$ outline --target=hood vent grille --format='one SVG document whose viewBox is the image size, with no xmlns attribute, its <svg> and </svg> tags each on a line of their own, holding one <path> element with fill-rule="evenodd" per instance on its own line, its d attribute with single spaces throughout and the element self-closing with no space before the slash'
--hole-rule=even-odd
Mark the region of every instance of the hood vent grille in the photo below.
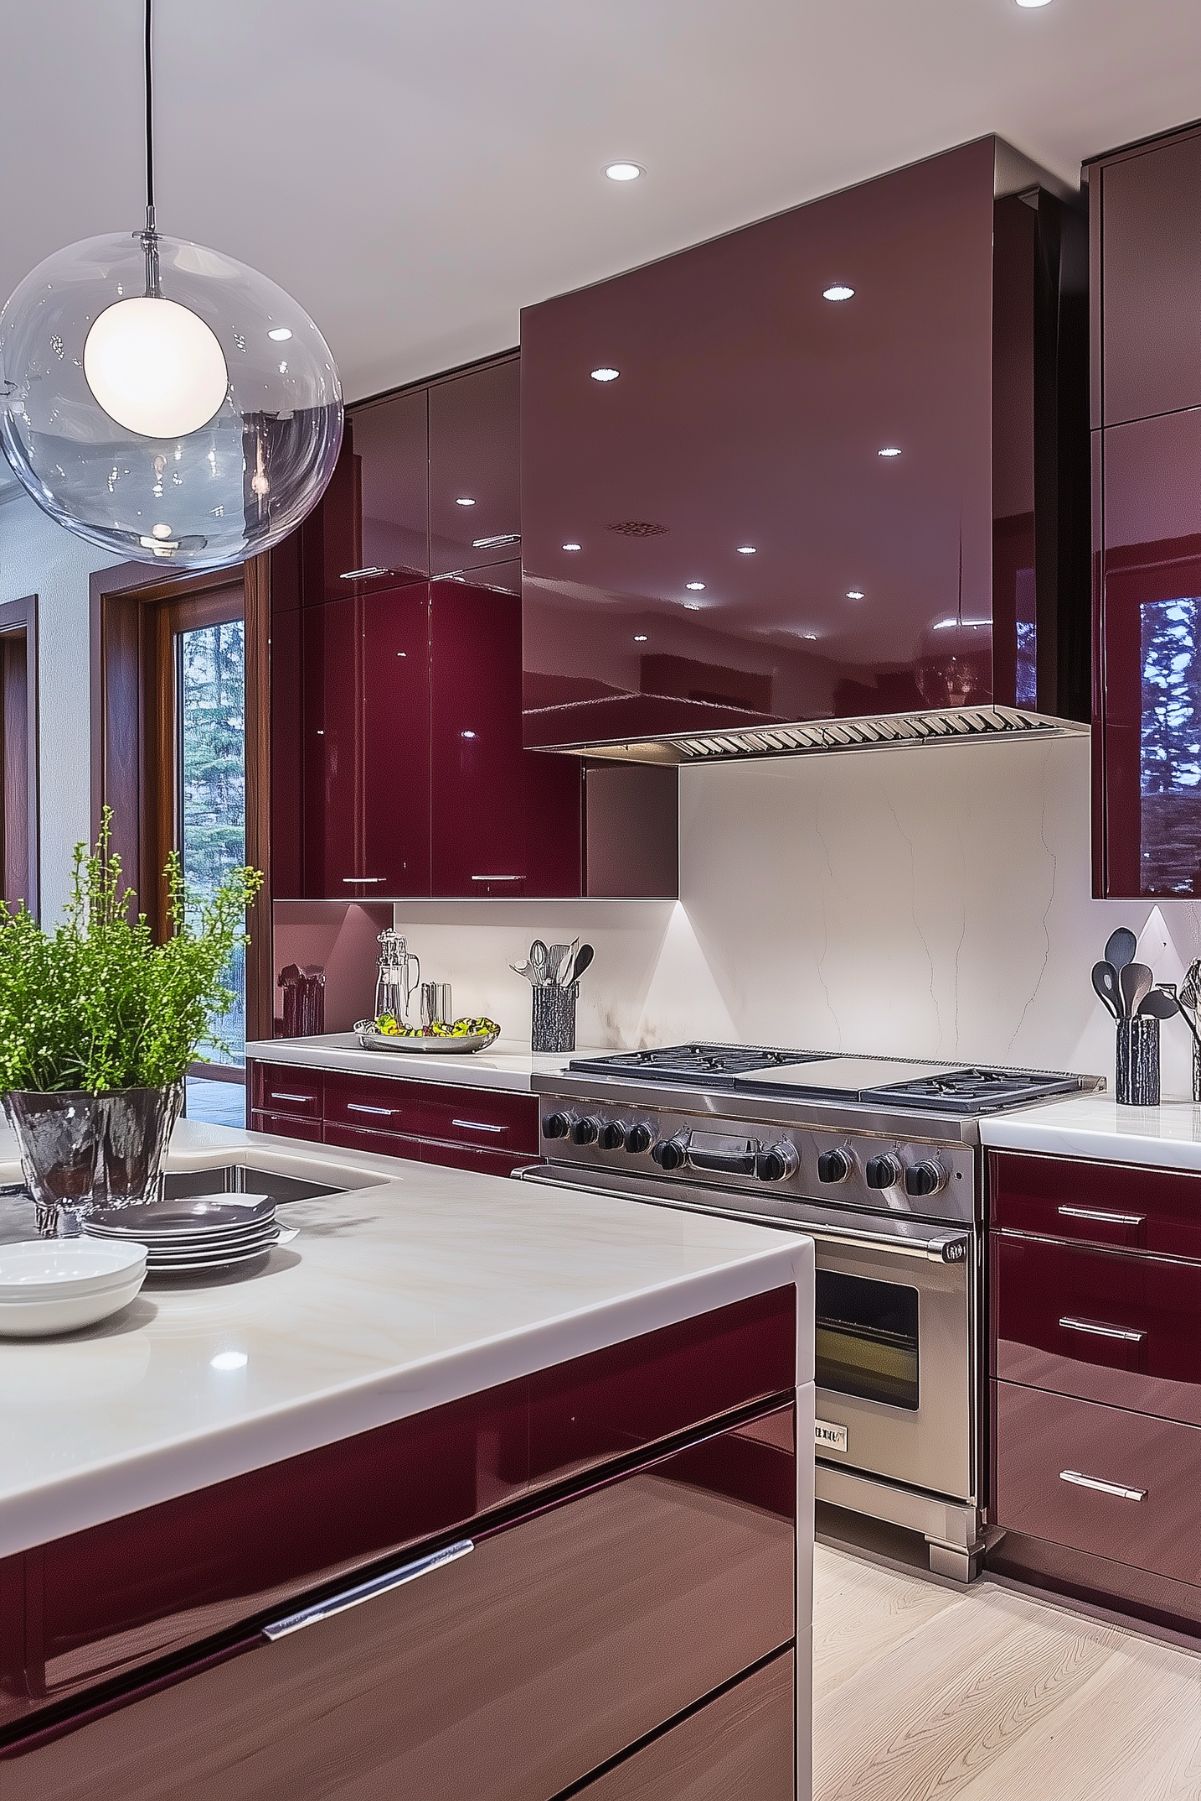
<svg viewBox="0 0 1201 1801">
<path fill-rule="evenodd" d="M 1055 734 L 1083 734 L 1089 726 L 1013 707 L 970 707 L 913 713 L 746 728 L 717 732 L 683 734 L 629 744 L 596 744 L 586 747 L 589 755 L 644 761 L 686 763 L 844 750 L 876 749 L 976 739 Z"/>
</svg>

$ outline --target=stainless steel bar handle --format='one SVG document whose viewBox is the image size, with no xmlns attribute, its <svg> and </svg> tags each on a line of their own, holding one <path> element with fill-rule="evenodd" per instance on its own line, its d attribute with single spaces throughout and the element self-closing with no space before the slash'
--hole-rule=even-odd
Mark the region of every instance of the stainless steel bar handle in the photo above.
<svg viewBox="0 0 1201 1801">
<path fill-rule="evenodd" d="M 394 1117 L 398 1110 L 362 1103 L 346 1102 L 347 1111 L 359 1114 L 390 1118 Z"/>
<path fill-rule="evenodd" d="M 381 884 L 387 879 L 383 877 L 372 877 L 353 875 L 340 878 L 344 884 L 375 885 Z"/>
<path fill-rule="evenodd" d="M 1059 1479 L 1070 1484 L 1126 1500 L 1140 1502 L 1145 1499 L 1148 1491 L 1114 1483 L 1073 1470 L 1060 1471 Z"/>
<path fill-rule="evenodd" d="M 1060 1216 L 1102 1223 L 1138 1226 L 1145 1223 L 1145 1215 L 1138 1214 L 1118 1213 L 1105 1210 L 1067 1205 L 1059 1205 L 1057 1211 Z"/>
<path fill-rule="evenodd" d="M 1059 1324 L 1061 1328 L 1108 1339 L 1140 1344 L 1147 1337 L 1144 1330 L 1122 1328 L 1070 1316 L 1060 1317 Z"/>
<path fill-rule="evenodd" d="M 353 1586 L 262 1627 L 263 1636 L 272 1642 L 304 1629 L 408 1584 L 471 1553 L 475 1548 L 472 1540 L 462 1540 L 403 1566 Z"/>
<path fill-rule="evenodd" d="M 309 1104 L 316 1098 L 312 1095 L 283 1091 L 269 1091 L 269 1098 L 273 1101 L 288 1103 Z"/>
<path fill-rule="evenodd" d="M 526 878 L 520 874 L 473 874 L 469 879 L 474 882 L 519 882 Z"/>
<path fill-rule="evenodd" d="M 462 1129 L 493 1134 L 503 1134 L 507 1129 L 503 1124 L 485 1123 L 459 1118 L 452 1118 L 452 1126 Z"/>
</svg>

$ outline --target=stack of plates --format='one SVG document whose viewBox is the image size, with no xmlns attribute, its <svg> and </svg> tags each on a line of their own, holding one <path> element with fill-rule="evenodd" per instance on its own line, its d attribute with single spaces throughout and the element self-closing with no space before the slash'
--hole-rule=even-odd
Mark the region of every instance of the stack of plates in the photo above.
<svg viewBox="0 0 1201 1801">
<path fill-rule="evenodd" d="M 283 1230 L 276 1221 L 275 1202 L 267 1196 L 245 1194 L 198 1197 L 99 1211 L 84 1218 L 84 1232 L 92 1239 L 146 1246 L 147 1275 L 216 1272 L 251 1263 L 266 1256 L 275 1244 L 289 1241 L 296 1233 Z"/>
<path fill-rule="evenodd" d="M 37 1337 L 72 1331 L 99 1321 L 127 1306 L 136 1296 L 146 1276 L 147 1256 L 141 1243 L 112 1244 L 89 1243 L 77 1239 L 64 1241 L 40 1240 L 0 1245 L 0 1337 Z"/>
</svg>

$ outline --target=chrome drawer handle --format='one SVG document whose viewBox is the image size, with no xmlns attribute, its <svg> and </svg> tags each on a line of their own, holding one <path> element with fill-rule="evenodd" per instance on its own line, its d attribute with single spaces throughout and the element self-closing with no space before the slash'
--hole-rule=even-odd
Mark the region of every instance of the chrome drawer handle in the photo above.
<svg viewBox="0 0 1201 1801">
<path fill-rule="evenodd" d="M 315 1097 L 305 1094 L 277 1091 L 270 1091 L 270 1100 L 279 1102 L 311 1104 Z"/>
<path fill-rule="evenodd" d="M 463 1540 L 408 1564 L 365 1581 L 262 1627 L 263 1636 L 273 1642 L 399 1588 L 465 1556 L 475 1549 L 473 1541 Z"/>
<path fill-rule="evenodd" d="M 1074 1470 L 1065 1470 L 1060 1472 L 1059 1479 L 1068 1483 L 1129 1501 L 1140 1502 L 1145 1499 L 1148 1491 L 1144 1489 L 1136 1489 L 1090 1476 Z"/>
<path fill-rule="evenodd" d="M 1060 1317 L 1059 1324 L 1062 1328 L 1108 1339 L 1140 1344 L 1147 1337 L 1144 1330 L 1122 1328 L 1069 1316 Z"/>
<path fill-rule="evenodd" d="M 520 882 L 526 878 L 521 874 L 474 874 L 470 877 L 470 881 L 483 883 L 490 882 Z"/>
<path fill-rule="evenodd" d="M 381 877 L 350 876 L 341 878 L 342 884 L 373 885 L 382 884 L 387 878 Z"/>
<path fill-rule="evenodd" d="M 504 1133 L 507 1129 L 505 1125 L 479 1122 L 458 1118 L 452 1118 L 452 1126 L 466 1130 L 497 1134 Z"/>
<path fill-rule="evenodd" d="M 353 1113 L 390 1118 L 394 1117 L 397 1110 L 373 1105 L 357 1103 L 346 1103 L 346 1111 Z"/>
<path fill-rule="evenodd" d="M 1057 1211 L 1060 1216 L 1102 1223 L 1139 1226 L 1145 1223 L 1145 1215 L 1138 1214 L 1116 1213 L 1110 1211 L 1065 1205 L 1059 1205 Z"/>
</svg>

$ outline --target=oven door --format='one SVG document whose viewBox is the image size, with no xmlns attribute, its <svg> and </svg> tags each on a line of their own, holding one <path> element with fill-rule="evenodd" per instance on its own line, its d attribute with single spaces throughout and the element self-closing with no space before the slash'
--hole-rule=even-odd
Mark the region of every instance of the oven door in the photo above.
<svg viewBox="0 0 1201 1801">
<path fill-rule="evenodd" d="M 980 1277 L 975 1235 L 970 1227 L 933 1224 L 898 1215 L 872 1215 L 768 1196 L 754 1197 L 690 1183 L 675 1185 L 667 1194 L 656 1180 L 543 1163 L 519 1172 L 521 1179 L 737 1218 L 753 1223 L 802 1232 L 814 1239 L 816 1254 L 816 1450 L 819 1461 L 958 1501 L 974 1502 L 978 1499 L 976 1313 Z"/>
</svg>

